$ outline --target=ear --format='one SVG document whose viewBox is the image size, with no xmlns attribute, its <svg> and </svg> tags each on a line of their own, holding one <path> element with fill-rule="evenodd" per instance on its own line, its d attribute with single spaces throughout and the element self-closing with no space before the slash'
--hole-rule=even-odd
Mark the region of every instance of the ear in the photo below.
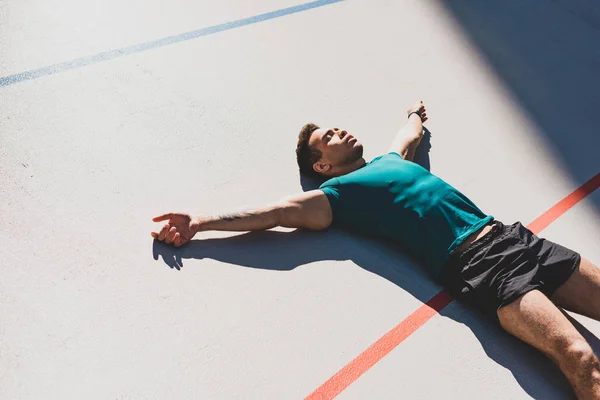
<svg viewBox="0 0 600 400">
<path fill-rule="evenodd" d="M 318 162 L 313 164 L 313 169 L 318 173 L 324 173 L 330 170 L 331 169 L 331 165 L 329 164 Z"/>
</svg>

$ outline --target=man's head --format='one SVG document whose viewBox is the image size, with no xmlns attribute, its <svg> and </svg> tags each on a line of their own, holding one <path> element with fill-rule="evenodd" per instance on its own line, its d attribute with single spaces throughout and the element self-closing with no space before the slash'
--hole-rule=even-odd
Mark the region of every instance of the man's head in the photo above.
<svg viewBox="0 0 600 400">
<path fill-rule="evenodd" d="M 363 166 L 366 163 L 362 157 L 363 153 L 363 145 L 358 142 L 358 140 L 344 130 L 336 128 L 323 129 L 312 123 L 308 123 L 302 128 L 299 134 L 296 152 L 298 164 L 301 172 L 313 177 L 321 178 L 326 178 L 338 176 L 351 172 Z"/>
</svg>

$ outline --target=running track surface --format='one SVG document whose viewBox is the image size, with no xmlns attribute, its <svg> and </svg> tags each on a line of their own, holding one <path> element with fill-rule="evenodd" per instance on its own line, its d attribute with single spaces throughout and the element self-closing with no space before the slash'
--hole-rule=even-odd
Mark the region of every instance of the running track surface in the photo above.
<svg viewBox="0 0 600 400">
<path fill-rule="evenodd" d="M 311 394 L 307 399 L 329 399 L 334 398 L 403 341 L 454 300 L 443 290 L 371 346 Z M 29 80 L 34 79 L 132 54 L 223 31 L 334 3 L 343 0 L 326 0 L 308 3 L 210 27 L 192 31 L 115 50 L 105 52 L 4 77 L 0 77 L 0 86 L 7 86 Z M 536 234 L 544 229 L 568 210 L 600 186 L 600 173 L 527 226 Z"/>
</svg>

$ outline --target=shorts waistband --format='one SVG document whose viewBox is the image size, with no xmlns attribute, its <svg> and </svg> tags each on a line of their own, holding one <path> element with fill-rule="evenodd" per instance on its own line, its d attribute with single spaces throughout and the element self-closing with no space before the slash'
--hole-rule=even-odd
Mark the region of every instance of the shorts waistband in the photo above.
<svg viewBox="0 0 600 400">
<path fill-rule="evenodd" d="M 449 261 L 454 261 L 471 258 L 475 253 L 483 247 L 491 242 L 495 239 L 502 236 L 507 233 L 506 227 L 501 221 L 494 220 L 491 230 L 478 240 L 470 244 L 465 250 L 458 254 L 452 254 Z"/>
</svg>

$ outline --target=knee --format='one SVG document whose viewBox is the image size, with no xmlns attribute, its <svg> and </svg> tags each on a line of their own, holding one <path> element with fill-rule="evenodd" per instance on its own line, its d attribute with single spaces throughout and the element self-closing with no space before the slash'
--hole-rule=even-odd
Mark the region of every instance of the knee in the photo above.
<svg viewBox="0 0 600 400">
<path fill-rule="evenodd" d="M 591 372 L 593 371 L 600 372 L 600 366 L 597 358 L 589 344 L 583 339 L 578 338 L 563 345 L 562 354 L 563 362 L 565 362 L 571 366 L 581 371 L 587 371 Z"/>
</svg>

